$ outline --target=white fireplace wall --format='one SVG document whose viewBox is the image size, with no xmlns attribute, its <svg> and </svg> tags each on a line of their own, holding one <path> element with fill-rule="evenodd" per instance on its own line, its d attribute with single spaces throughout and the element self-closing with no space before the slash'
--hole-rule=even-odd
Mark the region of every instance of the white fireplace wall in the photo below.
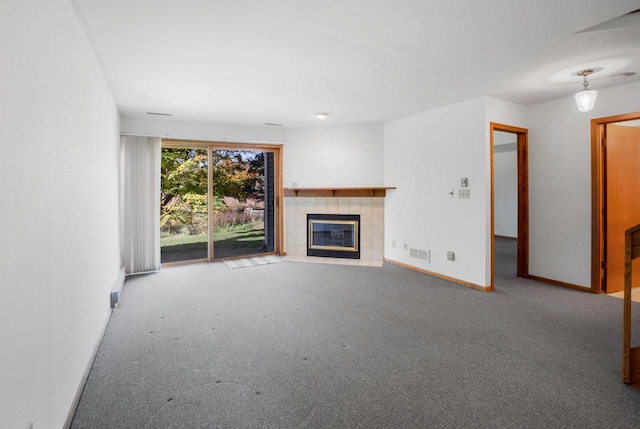
<svg viewBox="0 0 640 429">
<path fill-rule="evenodd" d="M 372 198 L 366 197 L 288 197 L 284 199 L 285 205 L 285 241 L 284 246 L 287 256 L 305 257 L 307 253 L 307 213 L 322 214 L 351 214 L 360 215 L 360 239 L 361 261 L 382 262 L 384 257 L 384 198 L 376 197 Z"/>
<path fill-rule="evenodd" d="M 363 125 L 318 127 L 314 128 L 295 128 L 285 130 L 285 141 L 283 153 L 284 188 L 307 188 L 318 187 L 322 188 L 367 187 L 384 187 L 384 136 L 382 124 L 365 124 Z"/>
</svg>

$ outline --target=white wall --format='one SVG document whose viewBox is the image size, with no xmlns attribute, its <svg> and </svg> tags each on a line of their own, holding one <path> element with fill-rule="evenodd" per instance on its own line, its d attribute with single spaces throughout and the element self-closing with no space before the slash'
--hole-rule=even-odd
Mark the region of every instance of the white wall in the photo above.
<svg viewBox="0 0 640 429">
<path fill-rule="evenodd" d="M 284 131 L 283 127 L 265 126 L 250 126 L 210 123 L 190 122 L 181 121 L 170 118 L 146 117 L 131 117 L 123 114 L 121 128 L 123 133 L 127 134 L 152 136 L 177 139 L 240 143 L 282 143 L 284 139 Z"/>
<path fill-rule="evenodd" d="M 0 115 L 3 119 L 0 129 L 0 182 L 2 233 L 0 244 L 2 310 L 0 314 L 0 427 L 23 429 L 33 419 L 35 429 L 62 428 L 84 373 L 110 314 L 109 293 L 119 273 L 120 264 L 118 212 L 119 122 L 117 110 L 99 65 L 68 0 L 13 0 L 3 2 L 0 17 L 0 34 L 3 65 L 0 69 Z"/>
<path fill-rule="evenodd" d="M 246 126 L 209 123 L 184 122 L 165 118 L 145 118 L 122 116 L 122 132 L 127 134 L 157 136 L 168 138 L 237 143 L 264 143 L 283 144 L 283 182 L 285 188 L 293 187 L 293 182 L 297 183 L 296 187 L 363 187 L 384 185 L 383 168 L 383 124 L 372 124 L 332 127 L 328 126 L 312 128 L 289 128 L 266 126 Z"/>
<path fill-rule="evenodd" d="M 517 174 L 517 152 L 516 145 L 517 135 L 513 133 L 494 131 L 494 209 L 495 235 L 517 238 L 518 215 Z"/>
<path fill-rule="evenodd" d="M 530 253 L 529 270 L 532 275 L 561 281 L 580 286 L 590 287 L 591 254 L 591 172 L 590 119 L 640 111 L 640 82 L 599 90 L 595 108 L 590 112 L 582 113 L 577 110 L 573 96 L 530 106 L 527 111 L 529 125 L 530 241 Z"/>
<path fill-rule="evenodd" d="M 486 270 L 488 227 L 487 213 L 489 161 L 488 133 L 485 114 L 486 98 L 480 97 L 385 123 L 384 128 L 384 162 L 385 182 L 387 186 L 397 186 L 397 190 L 390 191 L 385 201 L 385 258 L 438 273 L 485 287 L 488 276 Z M 408 247 L 431 251 L 431 264 L 411 257 L 403 247 L 404 242 Z M 460 179 L 465 177 L 469 179 L 470 199 L 460 199 L 457 194 L 460 184 Z M 447 261 L 447 251 L 455 251 L 455 262 Z M 448 197 L 451 190 L 455 190 L 455 198 Z"/>
<path fill-rule="evenodd" d="M 494 210 L 495 234 L 500 236 L 517 238 L 518 217 L 517 196 L 517 153 L 515 149 L 510 151 L 494 153 Z"/>
<path fill-rule="evenodd" d="M 284 187 L 375 187 L 384 186 L 383 159 L 383 124 L 360 125 L 336 127 L 296 128 L 286 130 L 286 144 L 284 150 Z"/>
</svg>

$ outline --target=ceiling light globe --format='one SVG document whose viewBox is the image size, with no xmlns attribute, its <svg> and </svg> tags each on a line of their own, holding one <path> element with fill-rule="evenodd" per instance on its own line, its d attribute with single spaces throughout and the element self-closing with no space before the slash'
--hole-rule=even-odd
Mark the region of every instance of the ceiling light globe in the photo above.
<svg viewBox="0 0 640 429">
<path fill-rule="evenodd" d="M 579 112 L 586 112 L 591 111 L 594 107 L 597 95 L 597 91 L 593 90 L 584 90 L 575 94 L 575 98 L 578 108 Z"/>
</svg>

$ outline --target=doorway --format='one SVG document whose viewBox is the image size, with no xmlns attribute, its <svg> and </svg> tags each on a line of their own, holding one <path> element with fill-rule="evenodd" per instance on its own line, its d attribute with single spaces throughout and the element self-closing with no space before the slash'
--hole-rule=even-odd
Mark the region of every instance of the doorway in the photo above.
<svg viewBox="0 0 640 429">
<path fill-rule="evenodd" d="M 282 191 L 281 172 L 281 145 L 226 144 L 164 139 L 162 143 L 161 214 L 161 261 L 163 265 L 170 265 L 224 260 L 263 255 L 281 253 L 282 219 L 280 204 Z"/>
<path fill-rule="evenodd" d="M 640 172 L 637 167 L 640 163 L 640 112 L 592 120 L 592 237 L 592 293 L 613 293 L 622 291 L 624 282 L 624 234 L 626 230 L 640 223 Z M 633 270 L 640 270 L 640 260 L 635 260 Z M 640 282 L 636 279 L 632 287 L 640 286 Z"/>
<path fill-rule="evenodd" d="M 517 254 L 516 259 L 516 274 L 520 277 L 528 277 L 528 218 L 529 214 L 528 207 L 528 131 L 527 129 L 491 122 L 490 127 L 491 189 L 491 274 L 490 285 L 486 290 L 493 290 L 495 286 L 496 252 L 496 140 L 507 134 L 513 137 L 513 148 L 515 152 L 515 173 L 517 202 L 515 204 L 516 216 L 515 225 L 500 225 L 501 234 L 515 235 L 517 242 L 515 246 Z M 508 247 L 509 242 L 501 243 Z"/>
<path fill-rule="evenodd" d="M 517 264 L 517 204 L 518 200 L 517 189 L 517 134 L 501 131 L 494 131 L 494 218 L 495 268 L 496 276 L 500 278 L 515 276 Z"/>
</svg>

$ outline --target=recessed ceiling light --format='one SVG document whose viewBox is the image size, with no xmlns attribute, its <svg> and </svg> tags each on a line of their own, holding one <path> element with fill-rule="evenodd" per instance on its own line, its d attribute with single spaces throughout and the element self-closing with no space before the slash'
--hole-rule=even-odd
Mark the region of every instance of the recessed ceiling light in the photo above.
<svg viewBox="0 0 640 429">
<path fill-rule="evenodd" d="M 172 114 L 167 113 L 151 112 L 147 112 L 148 115 L 166 116 L 172 116 Z"/>
<path fill-rule="evenodd" d="M 283 124 L 271 123 L 264 123 L 264 125 L 271 126 L 276 126 L 280 127 L 284 125 Z"/>
<path fill-rule="evenodd" d="M 316 113 L 316 118 L 321 120 L 326 118 L 328 115 L 328 113 L 324 112 L 318 112 L 320 113 Z"/>
</svg>

